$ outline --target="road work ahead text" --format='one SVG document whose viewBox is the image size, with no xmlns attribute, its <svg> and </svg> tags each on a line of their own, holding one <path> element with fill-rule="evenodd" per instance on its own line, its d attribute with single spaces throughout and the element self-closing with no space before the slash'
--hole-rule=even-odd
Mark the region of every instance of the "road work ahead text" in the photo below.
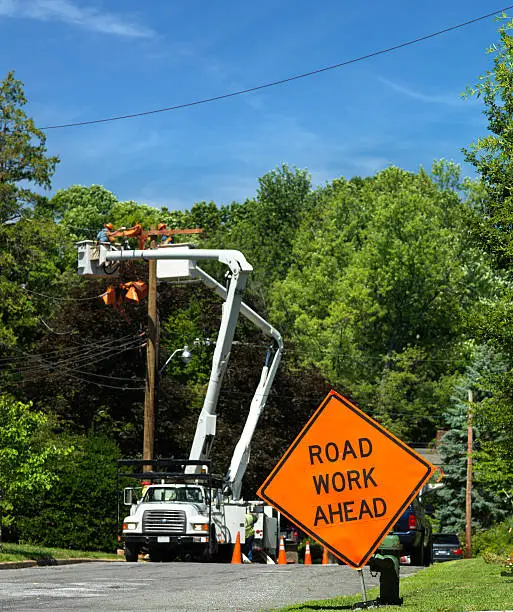
<svg viewBox="0 0 513 612">
<path fill-rule="evenodd" d="M 378 487 L 378 483 L 375 478 L 375 466 L 363 467 L 359 469 L 344 469 L 344 462 L 348 457 L 356 460 L 371 457 L 373 448 L 371 440 L 363 437 L 354 441 L 346 440 L 340 445 L 334 442 L 329 442 L 321 446 L 314 444 L 308 446 L 310 465 L 319 467 L 319 473 L 312 476 L 312 480 L 316 495 L 321 496 L 325 494 L 341 493 L 343 500 L 336 502 L 332 501 L 326 504 L 320 503 L 316 506 L 314 521 L 314 526 L 335 524 L 361 520 L 379 518 L 385 515 L 387 508 L 385 500 L 380 497 L 373 495 L 372 490 Z M 369 489 L 369 495 L 361 499 L 355 500 L 347 499 L 347 492 L 358 490 Z M 333 465 L 340 463 L 340 468 L 332 472 Z"/>
</svg>

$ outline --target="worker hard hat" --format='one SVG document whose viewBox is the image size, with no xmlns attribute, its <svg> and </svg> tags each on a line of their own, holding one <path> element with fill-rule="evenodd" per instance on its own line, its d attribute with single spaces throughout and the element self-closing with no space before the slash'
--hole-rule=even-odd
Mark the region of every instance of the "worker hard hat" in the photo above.
<svg viewBox="0 0 513 612">
<path fill-rule="evenodd" d="M 113 227 L 112 223 L 108 223 L 104 224 L 104 227 L 110 230 L 114 229 L 113 228 Z"/>
</svg>

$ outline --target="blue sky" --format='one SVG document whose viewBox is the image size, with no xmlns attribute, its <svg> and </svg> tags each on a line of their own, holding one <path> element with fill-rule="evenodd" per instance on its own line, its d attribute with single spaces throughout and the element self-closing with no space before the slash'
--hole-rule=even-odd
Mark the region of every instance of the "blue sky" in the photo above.
<svg viewBox="0 0 513 612">
<path fill-rule="evenodd" d="M 497 23 L 489 19 L 431 40 L 333 71 L 274 88 L 210 104 L 146 117 L 104 124 L 48 131 L 48 150 L 62 158 L 54 178 L 54 190 L 76 184 L 102 184 L 122 200 L 130 199 L 167 208 L 189 208 L 195 201 L 212 200 L 219 204 L 254 196 L 258 177 L 283 162 L 310 170 L 315 185 L 340 176 L 369 175 L 391 164 L 412 170 L 442 157 L 463 163 L 461 148 L 487 131 L 480 102 L 461 100 L 460 93 L 491 65 L 485 50 L 497 37 Z M 417 0 L 304 1 L 262 0 L 258 3 L 198 0 L 193 2 L 115 0 L 0 0 L 0 79 L 12 68 L 25 84 L 27 111 L 40 126 L 87 120 L 169 106 L 245 88 L 333 64 L 421 36 L 506 6 L 495 0 Z M 472 169 L 464 164 L 464 172 L 472 175 Z"/>
</svg>

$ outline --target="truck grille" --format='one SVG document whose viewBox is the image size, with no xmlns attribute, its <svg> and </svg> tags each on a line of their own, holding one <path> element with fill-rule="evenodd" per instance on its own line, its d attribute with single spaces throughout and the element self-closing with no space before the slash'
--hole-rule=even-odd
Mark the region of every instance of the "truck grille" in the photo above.
<svg viewBox="0 0 513 612">
<path fill-rule="evenodd" d="M 184 511 L 178 510 L 146 510 L 143 515 L 143 531 L 147 533 L 185 533 L 186 529 L 186 516 Z"/>
</svg>

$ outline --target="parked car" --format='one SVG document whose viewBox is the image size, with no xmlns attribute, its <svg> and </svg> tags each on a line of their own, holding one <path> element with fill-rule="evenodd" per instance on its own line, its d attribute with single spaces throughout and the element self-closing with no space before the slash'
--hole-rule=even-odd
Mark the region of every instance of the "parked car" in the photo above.
<svg viewBox="0 0 513 612">
<path fill-rule="evenodd" d="M 432 562 L 432 532 L 431 523 L 427 514 L 425 506 L 421 497 L 417 497 L 413 501 L 407 508 L 393 528 L 392 535 L 398 535 L 403 549 L 402 553 L 405 557 L 409 557 L 411 565 L 424 566 L 429 566 Z"/>
<path fill-rule="evenodd" d="M 458 560 L 463 558 L 463 554 L 460 541 L 456 534 L 441 533 L 441 534 L 433 534 L 433 562 L 440 562 L 452 560 Z"/>
<path fill-rule="evenodd" d="M 283 517 L 282 516 L 280 523 L 280 537 L 283 537 L 286 543 L 299 544 L 301 538 L 303 534 L 295 525 Z"/>
</svg>

